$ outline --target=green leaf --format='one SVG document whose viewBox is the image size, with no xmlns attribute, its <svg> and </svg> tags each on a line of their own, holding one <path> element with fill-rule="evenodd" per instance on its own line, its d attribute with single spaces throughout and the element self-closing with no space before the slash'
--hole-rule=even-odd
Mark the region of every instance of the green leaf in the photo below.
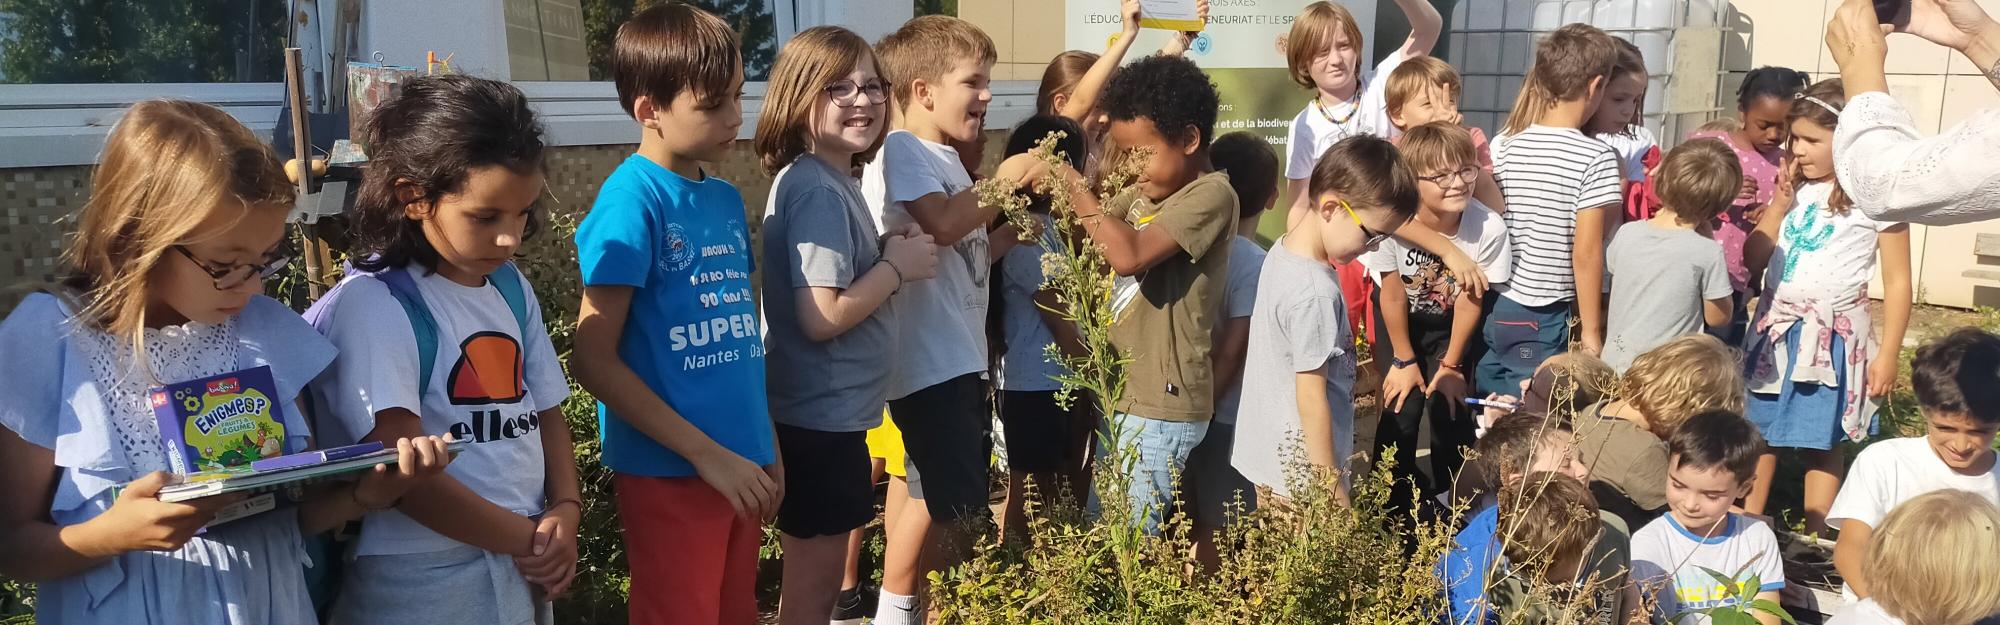
<svg viewBox="0 0 2000 625">
<path fill-rule="evenodd" d="M 1761 625 L 1751 614 L 1726 608 L 1722 608 L 1709 613 L 1712 625 Z"/>
<path fill-rule="evenodd" d="M 1790 624 L 1796 624 L 1795 618 L 1786 611 L 1778 602 L 1766 599 L 1756 599 L 1748 603 L 1749 608 L 1754 611 L 1758 611 L 1779 616 L 1782 622 Z"/>
</svg>

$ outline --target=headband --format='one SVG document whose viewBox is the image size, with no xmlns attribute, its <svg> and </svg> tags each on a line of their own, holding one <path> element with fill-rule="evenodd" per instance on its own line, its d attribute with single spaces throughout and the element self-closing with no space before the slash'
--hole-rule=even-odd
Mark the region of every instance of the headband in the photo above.
<svg viewBox="0 0 2000 625">
<path fill-rule="evenodd" d="M 1837 117 L 1840 115 L 1841 111 L 1837 108 L 1823 100 L 1816 97 L 1801 93 L 1796 96 L 1797 99 L 1802 99 L 1810 102 L 1824 109 Z"/>
</svg>

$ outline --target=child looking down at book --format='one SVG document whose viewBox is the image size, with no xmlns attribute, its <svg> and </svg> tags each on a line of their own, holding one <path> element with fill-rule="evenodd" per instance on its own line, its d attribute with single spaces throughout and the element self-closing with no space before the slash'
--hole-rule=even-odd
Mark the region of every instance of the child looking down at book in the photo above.
<svg viewBox="0 0 2000 625">
<path fill-rule="evenodd" d="M 0 577 L 37 583 L 36 618 L 42 623 L 218 624 L 317 623 L 306 582 L 302 538 L 392 504 L 447 462 L 443 441 L 430 437 L 386 441 L 400 449 L 397 471 L 378 469 L 357 483 L 321 488 L 300 505 L 201 529 L 241 496 L 220 495 L 178 503 L 162 503 L 156 493 L 173 479 L 148 388 L 265 366 L 275 386 L 270 415 L 282 426 L 282 451 L 303 452 L 313 439 L 298 403 L 303 387 L 334 360 L 335 348 L 283 304 L 263 296 L 263 281 L 287 263 L 285 219 L 295 193 L 276 159 L 254 134 L 219 109 L 204 104 L 163 100 L 135 103 L 111 130 L 65 260 L 70 272 L 59 287 L 27 297 L 0 325 L 0 349 L 11 361 L 0 392 Z"/>
<path fill-rule="evenodd" d="M 315 324 L 335 346 L 366 358 L 342 358 L 314 387 L 315 402 L 327 408 L 328 439 L 342 443 L 452 432 L 470 443 L 450 469 L 396 506 L 368 516 L 330 620 L 339 623 L 374 623 L 407 618 L 433 623 L 515 623 L 550 617 L 549 598 L 561 596 L 575 576 L 576 532 L 582 511 L 570 434 L 559 408 L 570 388 L 544 326 L 540 302 L 509 259 L 538 227 L 536 204 L 544 188 L 542 134 L 524 95 L 509 84 L 459 74 L 411 79 L 398 97 L 383 104 L 363 129 L 371 159 L 354 207 L 354 268 L 362 272 L 344 280 L 315 306 Z"/>
</svg>

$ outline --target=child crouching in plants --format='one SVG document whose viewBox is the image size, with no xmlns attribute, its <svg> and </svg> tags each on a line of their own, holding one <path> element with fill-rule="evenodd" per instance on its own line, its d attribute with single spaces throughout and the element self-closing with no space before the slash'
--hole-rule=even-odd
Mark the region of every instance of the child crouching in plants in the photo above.
<svg viewBox="0 0 2000 625">
<path fill-rule="evenodd" d="M 1352 388 L 1355 371 L 1354 342 L 1338 279 L 1330 263 L 1347 264 L 1374 248 L 1414 216 L 1421 201 L 1415 176 L 1386 139 L 1356 136 L 1334 145 L 1313 169 L 1310 184 L 1312 210 L 1273 245 L 1259 276 L 1259 285 L 1285 285 L 1281 288 L 1260 289 L 1252 312 L 1235 443 L 1230 453 L 1233 465 L 1252 483 L 1278 497 L 1289 497 L 1285 467 L 1299 447 L 1318 479 L 1337 480 L 1336 499 L 1346 501 L 1346 468 L 1354 443 Z"/>
<path fill-rule="evenodd" d="M 1753 615 L 1761 625 L 1778 625 L 1782 617 L 1774 608 L 1785 585 L 1783 561 L 1777 538 L 1769 525 L 1731 510 L 1734 503 L 1749 490 L 1763 443 L 1754 426 L 1732 411 L 1713 410 L 1690 417 L 1670 436 L 1670 468 L 1663 478 L 1669 513 L 1645 525 L 1632 536 L 1633 578 L 1642 591 L 1653 595 L 1655 618 L 1690 625 L 1708 622 L 1694 611 L 1723 608 Z"/>
<path fill-rule="evenodd" d="M 550 620 L 550 598 L 562 596 L 574 578 L 581 504 L 570 432 L 559 407 L 570 388 L 548 334 L 533 290 L 509 259 L 538 227 L 536 204 L 544 188 L 542 133 L 524 95 L 508 83 L 457 75 L 416 78 L 373 114 L 364 130 L 371 160 L 354 208 L 355 268 L 369 273 L 350 276 L 317 304 L 315 324 L 341 351 L 368 357 L 341 359 L 314 388 L 315 401 L 332 415 L 326 437 L 340 443 L 450 433 L 470 443 L 446 473 L 395 505 L 367 517 L 330 620 L 336 623 L 372 623 L 405 619 L 436 623 L 513 623 Z"/>
<path fill-rule="evenodd" d="M 11 362 L 0 382 L 0 577 L 37 583 L 36 618 L 41 623 L 172 624 L 317 623 L 306 583 L 302 539 L 396 502 L 443 467 L 448 458 L 441 439 L 417 436 L 384 440 L 399 451 L 397 471 L 377 470 L 356 483 L 323 488 L 296 508 L 263 513 L 206 528 L 218 512 L 242 499 L 228 494 L 172 504 L 160 501 L 156 493 L 174 479 L 149 397 L 151 387 L 268 366 L 275 389 L 270 416 L 284 428 L 279 445 L 286 453 L 304 452 L 314 440 L 299 403 L 303 388 L 335 360 L 336 350 L 293 311 L 263 295 L 263 281 L 287 264 L 285 217 L 294 199 L 294 188 L 267 146 L 228 114 L 206 104 L 164 100 L 135 103 L 110 132 L 66 260 L 72 273 L 53 292 L 30 295 L 0 323 L 0 350 Z"/>
</svg>

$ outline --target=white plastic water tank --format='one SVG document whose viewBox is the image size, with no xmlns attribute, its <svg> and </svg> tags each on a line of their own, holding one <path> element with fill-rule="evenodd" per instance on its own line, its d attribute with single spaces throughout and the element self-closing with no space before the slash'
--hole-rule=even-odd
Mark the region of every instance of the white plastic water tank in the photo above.
<svg viewBox="0 0 2000 625">
<path fill-rule="evenodd" d="M 1534 44 L 1545 34 L 1571 23 L 1588 23 L 1635 44 L 1645 58 L 1650 81 L 1643 110 L 1646 124 L 1657 136 L 1672 137 L 1713 115 L 1712 101 L 1674 110 L 1669 103 L 1688 99 L 1668 97 L 1675 81 L 1709 81 L 1711 90 L 1720 77 L 1718 68 L 1675 74 L 1677 48 L 1692 43 L 1703 45 L 1714 36 L 1697 36 L 1683 42 L 1682 33 L 1702 30 L 1712 32 L 1718 22 L 1718 6 L 1711 0 L 1472 0 L 1458 3 L 1451 17 L 1451 45 L 1447 60 L 1460 70 L 1465 88 L 1460 107 L 1468 122 L 1494 132 L 1504 123 L 1532 60 Z M 1719 40 L 1714 51 L 1706 51 L 1719 59 Z"/>
</svg>

